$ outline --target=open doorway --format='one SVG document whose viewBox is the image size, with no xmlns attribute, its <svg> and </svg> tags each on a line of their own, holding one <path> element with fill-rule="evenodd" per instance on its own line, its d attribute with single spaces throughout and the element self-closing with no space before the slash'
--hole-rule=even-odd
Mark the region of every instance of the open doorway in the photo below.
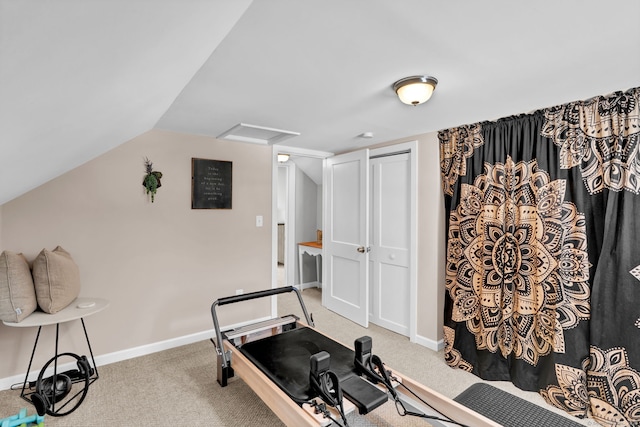
<svg viewBox="0 0 640 427">
<path fill-rule="evenodd" d="M 277 214 L 278 241 L 277 248 L 278 286 L 292 285 L 302 289 L 321 286 L 321 263 L 322 197 L 322 159 L 291 155 L 286 162 L 279 162 L 278 167 Z"/>
<path fill-rule="evenodd" d="M 322 183 L 323 159 L 332 155 L 332 153 L 274 146 L 273 202 L 274 234 L 274 271 L 273 280 L 274 286 L 295 286 L 302 289 L 321 286 L 322 260 L 321 233 L 323 220 L 322 191 Z M 308 250 L 300 250 L 300 243 L 319 242 L 319 247 Z M 287 161 L 278 161 L 277 154 L 289 154 Z"/>
</svg>

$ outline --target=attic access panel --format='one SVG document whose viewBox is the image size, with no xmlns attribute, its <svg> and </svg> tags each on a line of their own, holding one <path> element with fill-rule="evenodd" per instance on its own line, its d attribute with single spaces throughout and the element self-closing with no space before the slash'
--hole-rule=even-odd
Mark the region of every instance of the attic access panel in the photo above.
<svg viewBox="0 0 640 427">
<path fill-rule="evenodd" d="M 260 126 L 242 123 L 239 124 L 224 132 L 217 137 L 219 139 L 253 143 L 267 145 L 271 145 L 292 137 L 301 135 L 300 133 L 291 131 L 283 130 Z"/>
</svg>

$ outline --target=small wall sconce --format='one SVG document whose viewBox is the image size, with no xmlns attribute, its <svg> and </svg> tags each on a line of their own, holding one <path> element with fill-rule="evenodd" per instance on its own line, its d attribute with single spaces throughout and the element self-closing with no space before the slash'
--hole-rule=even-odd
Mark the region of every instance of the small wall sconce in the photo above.
<svg viewBox="0 0 640 427">
<path fill-rule="evenodd" d="M 279 163 L 283 163 L 288 161 L 290 156 L 289 154 L 278 154 L 277 157 L 277 159 Z"/>
<path fill-rule="evenodd" d="M 397 94 L 401 102 L 410 105 L 419 105 L 429 100 L 438 82 L 436 78 L 430 76 L 420 75 L 403 78 L 397 81 L 393 84 L 393 89 Z"/>
</svg>

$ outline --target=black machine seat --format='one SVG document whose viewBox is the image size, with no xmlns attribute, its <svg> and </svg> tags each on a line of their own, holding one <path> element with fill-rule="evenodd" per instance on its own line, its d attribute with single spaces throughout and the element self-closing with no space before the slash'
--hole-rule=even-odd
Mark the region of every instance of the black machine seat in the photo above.
<svg viewBox="0 0 640 427">
<path fill-rule="evenodd" d="M 238 349 L 271 380 L 297 403 L 302 404 L 318 396 L 311 386 L 309 378 L 311 356 L 325 350 L 330 355 L 330 368 L 337 376 L 346 397 L 358 407 L 360 413 L 367 413 L 387 401 L 387 394 L 359 377 L 354 362 L 355 352 L 309 327 L 298 327 L 291 330 L 245 344 Z"/>
</svg>

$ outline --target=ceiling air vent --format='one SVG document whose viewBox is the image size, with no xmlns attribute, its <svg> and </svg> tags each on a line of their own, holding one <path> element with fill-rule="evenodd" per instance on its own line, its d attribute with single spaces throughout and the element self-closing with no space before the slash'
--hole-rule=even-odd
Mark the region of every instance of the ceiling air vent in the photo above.
<svg viewBox="0 0 640 427">
<path fill-rule="evenodd" d="M 260 126 L 241 123 L 224 132 L 217 137 L 219 139 L 252 143 L 258 144 L 271 145 L 282 141 L 288 138 L 300 135 L 301 133 Z"/>
</svg>

